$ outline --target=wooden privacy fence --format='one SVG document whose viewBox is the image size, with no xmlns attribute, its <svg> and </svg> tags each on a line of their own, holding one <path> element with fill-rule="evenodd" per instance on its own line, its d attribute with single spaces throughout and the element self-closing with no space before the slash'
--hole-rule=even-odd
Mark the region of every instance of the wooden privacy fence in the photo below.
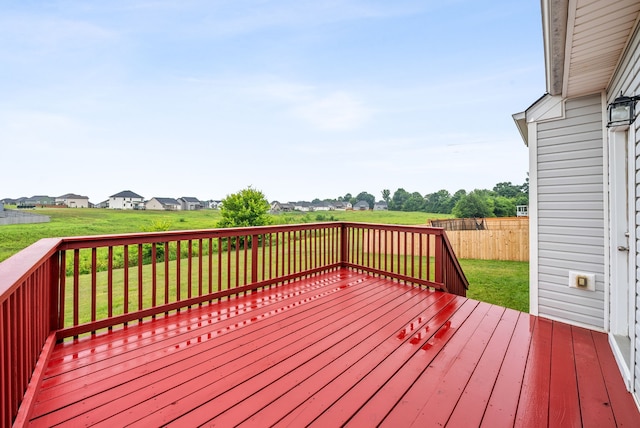
<svg viewBox="0 0 640 428">
<path fill-rule="evenodd" d="M 510 217 L 508 218 L 484 218 L 485 230 L 447 230 L 447 235 L 457 257 L 463 259 L 503 260 L 514 261 L 529 261 L 529 217 Z M 446 224 L 439 222 L 439 226 L 447 229 Z"/>
</svg>

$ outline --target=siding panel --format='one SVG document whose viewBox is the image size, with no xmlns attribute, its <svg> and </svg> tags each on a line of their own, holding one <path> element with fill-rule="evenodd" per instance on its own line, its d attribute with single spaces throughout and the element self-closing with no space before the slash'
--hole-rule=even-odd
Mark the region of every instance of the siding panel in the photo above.
<svg viewBox="0 0 640 428">
<path fill-rule="evenodd" d="M 538 235 L 538 311 L 540 315 L 592 326 L 599 329 L 604 329 L 604 274 L 605 268 L 604 217 L 604 182 L 601 98 L 598 94 L 567 101 L 565 105 L 565 117 L 558 120 L 538 123 L 537 145 Z M 596 292 L 575 289 L 568 286 L 569 270 L 596 274 Z"/>
<path fill-rule="evenodd" d="M 612 82 L 611 88 L 609 90 L 609 102 L 613 100 L 618 94 L 635 95 L 640 94 L 640 31 L 635 31 L 634 35 L 621 62 L 617 73 Z M 633 370 L 635 374 L 635 380 L 633 386 L 636 399 L 640 402 L 640 299 L 637 294 L 640 293 L 640 274 L 636 271 L 635 286 L 636 299 L 635 304 L 636 309 L 635 328 L 635 358 Z M 635 133 L 636 173 L 635 181 L 636 189 L 636 216 L 635 220 L 636 224 L 635 234 L 636 246 L 636 260 L 638 257 L 638 251 L 640 247 L 640 158 L 640 133 L 638 130 L 640 120 L 636 120 L 634 124 L 635 128 Z"/>
</svg>

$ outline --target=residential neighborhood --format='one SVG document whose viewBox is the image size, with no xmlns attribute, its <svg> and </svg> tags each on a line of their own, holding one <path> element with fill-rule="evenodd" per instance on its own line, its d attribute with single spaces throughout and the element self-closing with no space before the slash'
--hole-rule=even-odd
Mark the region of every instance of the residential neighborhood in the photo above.
<svg viewBox="0 0 640 428">
<path fill-rule="evenodd" d="M 18 209 L 33 208 L 57 207 L 74 208 L 97 208 L 121 210 L 148 210 L 171 211 L 188 211 L 204 209 L 219 209 L 222 204 L 222 200 L 203 200 L 190 196 L 183 196 L 176 198 L 155 196 L 148 199 L 132 190 L 124 190 L 110 196 L 107 200 L 94 204 L 89 201 L 89 197 L 70 193 L 54 197 L 43 195 L 39 195 L 28 197 L 21 197 L 16 199 L 8 198 L 0 199 L 0 203 L 7 205 L 15 205 Z M 388 210 L 388 204 L 384 201 L 375 202 L 372 207 L 367 201 L 360 200 L 353 204 L 347 201 L 326 201 L 302 201 L 282 203 L 277 201 L 270 202 L 270 212 L 274 214 L 294 211 L 303 212 L 361 210 Z"/>
</svg>

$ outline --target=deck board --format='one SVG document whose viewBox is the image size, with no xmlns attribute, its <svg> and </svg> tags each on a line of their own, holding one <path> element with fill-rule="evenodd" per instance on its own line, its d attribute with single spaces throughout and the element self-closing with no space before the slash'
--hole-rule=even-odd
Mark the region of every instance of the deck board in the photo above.
<svg viewBox="0 0 640 428">
<path fill-rule="evenodd" d="M 599 426 L 640 426 L 640 416 L 621 379 L 604 335 L 445 293 L 405 285 L 347 270 L 338 270 L 238 298 L 194 308 L 55 346 L 48 362 L 31 413 L 30 426 L 200 426 L 342 426 L 552 426 L 577 424 Z"/>
</svg>

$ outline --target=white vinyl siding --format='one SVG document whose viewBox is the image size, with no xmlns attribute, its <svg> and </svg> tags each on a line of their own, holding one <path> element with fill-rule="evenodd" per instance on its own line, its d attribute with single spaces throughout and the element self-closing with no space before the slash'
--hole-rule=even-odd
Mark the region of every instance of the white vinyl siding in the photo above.
<svg viewBox="0 0 640 428">
<path fill-rule="evenodd" d="M 640 34 L 636 28 L 622 61 L 609 89 L 607 104 L 621 94 L 630 95 L 640 95 Z M 640 403 L 640 269 L 637 268 L 635 282 L 635 329 L 631 333 L 635 339 L 634 388 L 636 398 Z M 636 242 L 636 249 L 640 249 L 640 156 L 640 119 L 637 119 L 633 125 L 634 129 L 631 135 L 635 134 L 636 172 L 635 186 L 636 190 L 635 222 L 636 226 L 635 236 Z M 640 254 L 636 251 L 636 266 L 640 267 Z M 640 108 L 640 103 L 636 108 Z"/>
<path fill-rule="evenodd" d="M 564 118 L 540 122 L 537 126 L 537 166 L 538 262 L 538 314 L 576 324 L 591 326 L 598 329 L 604 329 L 604 287 L 605 259 L 603 137 L 601 103 L 601 96 L 599 94 L 566 101 Z M 596 274 L 596 291 L 592 292 L 569 287 L 569 270 Z"/>
</svg>

